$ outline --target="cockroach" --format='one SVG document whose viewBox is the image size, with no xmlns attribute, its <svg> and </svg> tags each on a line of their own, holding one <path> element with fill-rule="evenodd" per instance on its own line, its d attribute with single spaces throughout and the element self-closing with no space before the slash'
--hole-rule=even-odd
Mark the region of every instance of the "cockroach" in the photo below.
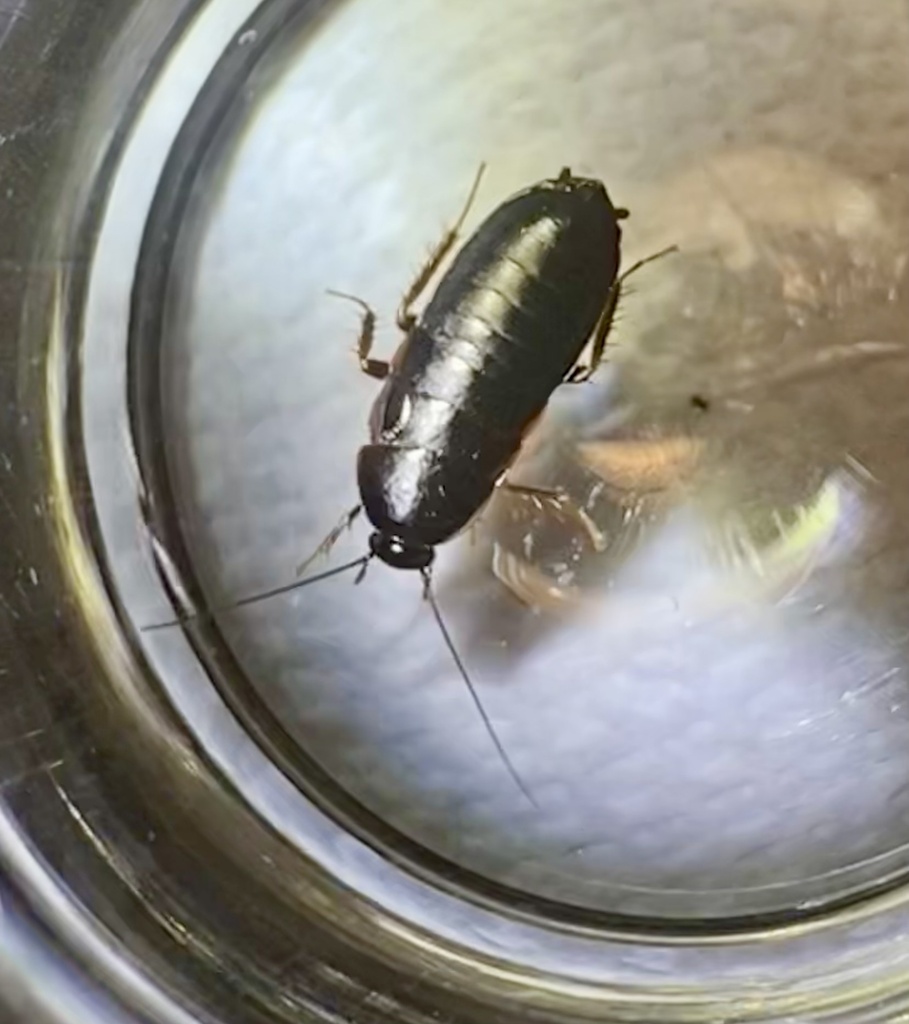
<svg viewBox="0 0 909 1024">
<path fill-rule="evenodd" d="M 534 801 L 508 757 L 451 638 L 433 591 L 432 569 L 436 548 L 460 533 L 477 516 L 497 489 L 518 500 L 564 508 L 569 501 L 564 493 L 520 485 L 507 477 L 526 434 L 542 413 L 557 386 L 588 381 L 601 363 L 623 283 L 631 273 L 676 247 L 641 260 L 620 275 L 621 222 L 629 211 L 614 206 L 601 180 L 575 176 L 569 168 L 514 195 L 494 210 L 459 250 L 421 315 L 413 308 L 455 246 L 479 187 L 485 165 L 481 165 L 459 217 L 436 246 L 404 295 L 395 318 L 404 338 L 390 362 L 372 357 L 376 313 L 364 300 L 341 292 L 330 293 L 355 302 L 363 312 L 356 353 L 362 372 L 384 383 L 371 411 L 369 440 L 356 458 L 360 502 L 347 512 L 298 572 L 298 577 L 317 556 L 324 556 L 364 510 L 373 527 L 368 552 L 353 561 L 237 602 L 234 609 L 356 569 L 359 583 L 374 558 L 395 569 L 420 572 L 424 594 L 448 649 L 504 764 L 523 794 Z"/>
</svg>

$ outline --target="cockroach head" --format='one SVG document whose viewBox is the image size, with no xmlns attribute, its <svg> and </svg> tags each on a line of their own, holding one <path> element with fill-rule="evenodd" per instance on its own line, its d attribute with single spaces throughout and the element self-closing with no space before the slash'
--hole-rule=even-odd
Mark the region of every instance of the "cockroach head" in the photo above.
<svg viewBox="0 0 909 1024">
<path fill-rule="evenodd" d="M 435 553 L 433 547 L 408 543 L 396 535 L 376 531 L 370 536 L 369 545 L 372 554 L 391 567 L 396 569 L 425 570 L 433 563 Z"/>
</svg>

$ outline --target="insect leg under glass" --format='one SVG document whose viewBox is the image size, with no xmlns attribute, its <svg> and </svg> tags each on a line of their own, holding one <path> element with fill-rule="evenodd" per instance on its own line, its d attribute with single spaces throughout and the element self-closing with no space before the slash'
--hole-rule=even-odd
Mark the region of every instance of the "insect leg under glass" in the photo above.
<svg viewBox="0 0 909 1024">
<path fill-rule="evenodd" d="M 322 557 L 327 556 L 343 533 L 350 529 L 363 508 L 362 504 L 358 504 L 343 515 L 337 523 L 313 552 L 310 556 L 298 565 L 296 572 L 297 577 L 301 577 L 312 563 Z"/>
<path fill-rule="evenodd" d="M 605 306 L 593 334 L 589 363 L 585 365 L 580 363 L 571 369 L 563 383 L 575 384 L 587 382 L 596 371 L 603 360 L 607 339 L 612 327 L 623 283 L 631 275 L 646 265 L 671 253 L 678 251 L 678 247 L 673 245 L 636 262 L 618 277 L 610 289 Z"/>
<path fill-rule="evenodd" d="M 327 294 L 350 301 L 360 306 L 363 312 L 356 351 L 360 367 L 363 372 L 374 379 L 383 380 L 387 377 L 390 371 L 390 367 L 387 361 L 369 358 L 374 340 L 376 320 L 376 314 L 370 305 L 358 297 L 347 293 L 329 289 Z"/>
<path fill-rule="evenodd" d="M 486 167 L 485 163 L 481 163 L 462 211 L 453 225 L 434 248 L 403 296 L 396 317 L 397 324 L 402 331 L 409 332 L 416 321 L 416 317 L 412 310 L 413 305 L 427 286 L 443 261 L 455 244 L 478 191 L 480 183 Z"/>
</svg>

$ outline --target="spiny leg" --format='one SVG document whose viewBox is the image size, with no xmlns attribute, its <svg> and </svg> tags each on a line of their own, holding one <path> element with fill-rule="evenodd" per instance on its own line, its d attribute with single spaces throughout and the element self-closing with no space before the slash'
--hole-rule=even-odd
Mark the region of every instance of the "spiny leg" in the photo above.
<svg viewBox="0 0 909 1024">
<path fill-rule="evenodd" d="M 369 354 L 372 348 L 375 333 L 376 315 L 373 309 L 363 300 L 356 296 L 346 293 L 329 289 L 327 294 L 350 301 L 356 304 L 362 309 L 363 313 L 357 347 L 358 362 L 362 371 L 369 376 L 379 380 L 385 379 L 390 371 L 388 361 L 369 359 Z"/>
<path fill-rule="evenodd" d="M 362 511 L 362 505 L 358 504 L 343 515 L 336 525 L 328 534 L 311 555 L 298 566 L 296 571 L 297 577 L 302 576 L 310 565 L 319 558 L 327 555 L 343 533 L 350 529 L 356 519 Z"/>
<path fill-rule="evenodd" d="M 588 365 L 578 364 L 573 367 L 565 378 L 563 383 L 574 384 L 584 383 L 589 380 L 602 362 L 608 336 L 612 328 L 621 290 L 621 277 L 613 285 L 608 295 L 607 302 L 595 328 L 591 348 L 590 361 Z"/>
<path fill-rule="evenodd" d="M 605 546 L 604 537 L 587 512 L 573 500 L 566 491 L 558 488 L 544 488 L 515 484 L 505 480 L 498 486 L 518 498 L 528 498 L 539 510 L 548 505 L 559 516 L 568 521 L 574 521 L 589 537 L 595 551 L 602 551 Z"/>
<path fill-rule="evenodd" d="M 530 499 L 539 509 L 545 502 L 560 511 L 571 505 L 571 501 L 566 492 L 559 489 L 534 487 L 511 483 L 503 476 L 496 484 L 497 490 L 502 490 L 519 497 Z M 470 546 L 475 547 L 478 542 L 479 533 L 485 509 L 472 519 L 467 528 Z"/>
<path fill-rule="evenodd" d="M 478 191 L 480 183 L 486 167 L 486 163 L 481 163 L 462 211 L 452 227 L 448 230 L 432 251 L 402 298 L 397 314 L 397 324 L 402 331 L 410 332 L 417 318 L 412 311 L 412 307 L 428 284 L 455 243 L 466 219 Z"/>
<path fill-rule="evenodd" d="M 646 265 L 678 250 L 677 246 L 673 245 L 636 262 L 618 277 L 610 289 L 606 304 L 594 331 L 589 362 L 586 366 L 579 364 L 572 368 L 563 383 L 576 384 L 588 381 L 596 371 L 603 360 L 607 339 L 612 327 L 623 283 L 634 273 Z"/>
<path fill-rule="evenodd" d="M 543 488 L 517 484 L 504 480 L 499 486 L 503 489 L 515 494 L 536 499 L 540 502 L 546 502 L 561 507 L 570 501 L 566 492 L 559 489 L 549 488 Z"/>
</svg>

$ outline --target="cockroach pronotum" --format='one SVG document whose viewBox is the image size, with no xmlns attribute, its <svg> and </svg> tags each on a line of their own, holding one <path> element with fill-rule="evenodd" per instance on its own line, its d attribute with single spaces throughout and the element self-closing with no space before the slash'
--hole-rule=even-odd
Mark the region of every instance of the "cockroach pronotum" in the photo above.
<svg viewBox="0 0 909 1024">
<path fill-rule="evenodd" d="M 431 579 L 435 548 L 462 532 L 499 488 L 517 499 L 564 506 L 569 500 L 561 492 L 523 486 L 507 477 L 525 436 L 559 385 L 586 382 L 600 365 L 624 280 L 637 269 L 676 247 L 648 256 L 620 275 L 621 222 L 629 212 L 613 205 L 601 180 L 573 176 L 569 168 L 518 193 L 495 209 L 467 241 L 443 276 L 421 315 L 413 307 L 455 245 L 480 184 L 484 166 L 480 167 L 460 217 L 437 245 L 403 297 L 395 319 L 405 338 L 390 362 L 372 358 L 376 314 L 364 300 L 338 292 L 331 293 L 358 303 L 363 313 L 357 349 L 361 371 L 384 383 L 370 414 L 370 440 L 358 453 L 357 473 L 360 498 L 301 567 L 299 576 L 318 555 L 325 555 L 364 510 L 373 527 L 368 552 L 353 561 L 239 601 L 235 609 L 356 569 L 359 583 L 374 558 L 393 568 L 420 572 L 424 594 L 446 644 L 506 768 L 524 794 L 534 802 L 503 747 L 452 640 L 435 597 Z"/>
</svg>

